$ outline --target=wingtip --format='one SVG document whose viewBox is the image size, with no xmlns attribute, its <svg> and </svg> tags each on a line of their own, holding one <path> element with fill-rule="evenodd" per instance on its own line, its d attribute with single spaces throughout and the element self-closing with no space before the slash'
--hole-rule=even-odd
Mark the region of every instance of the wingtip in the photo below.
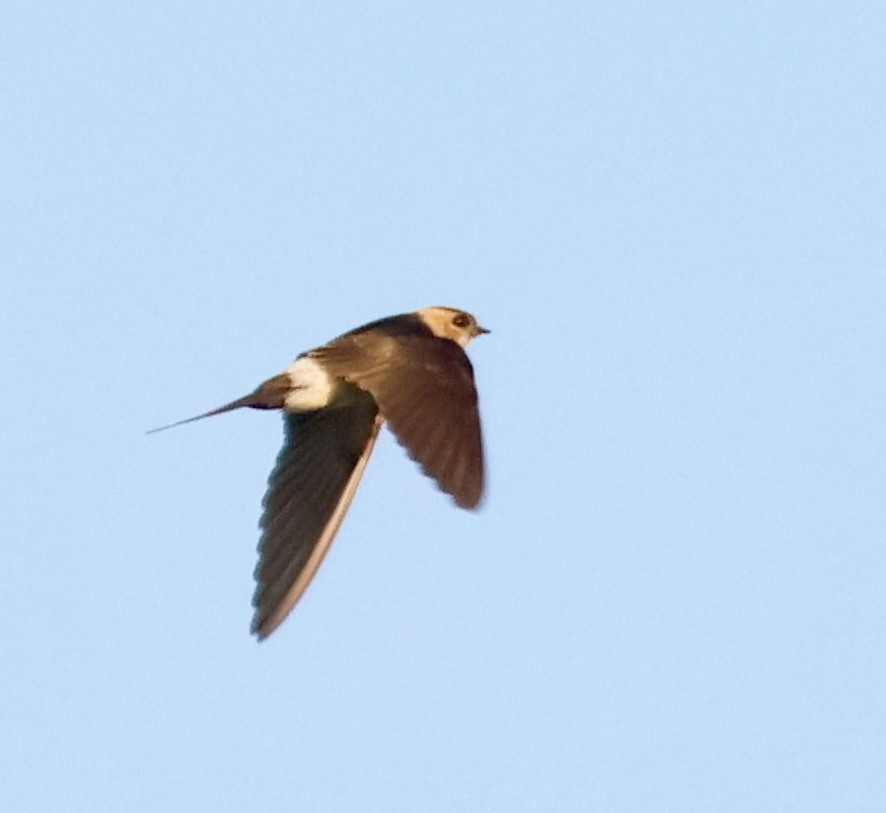
<svg viewBox="0 0 886 813">
<path fill-rule="evenodd" d="M 478 495 L 462 496 L 453 496 L 453 500 L 458 507 L 470 511 L 478 511 L 482 506 L 484 502 L 484 497 L 483 493 Z"/>
<path fill-rule="evenodd" d="M 250 634 L 256 638 L 257 644 L 265 641 L 277 629 L 289 613 L 285 613 L 282 617 L 277 618 L 274 613 L 262 619 L 257 611 L 250 625 Z"/>
</svg>

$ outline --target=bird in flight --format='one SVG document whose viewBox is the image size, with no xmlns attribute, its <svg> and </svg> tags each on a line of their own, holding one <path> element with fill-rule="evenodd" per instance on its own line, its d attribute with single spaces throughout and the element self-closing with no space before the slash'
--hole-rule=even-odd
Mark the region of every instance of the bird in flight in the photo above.
<svg viewBox="0 0 886 813">
<path fill-rule="evenodd" d="M 477 395 L 471 363 L 463 350 L 472 339 L 487 332 L 470 313 L 446 307 L 431 307 L 412 313 L 384 318 L 347 332 L 323 346 L 300 354 L 284 372 L 262 383 L 252 393 L 208 412 L 151 431 L 158 431 L 241 408 L 284 411 L 285 441 L 271 473 L 263 503 L 251 631 L 262 641 L 282 623 L 304 592 L 322 562 L 352 500 L 382 425 L 387 422 L 396 438 L 427 475 L 462 508 L 474 509 L 481 500 L 484 483 L 484 464 Z"/>
</svg>

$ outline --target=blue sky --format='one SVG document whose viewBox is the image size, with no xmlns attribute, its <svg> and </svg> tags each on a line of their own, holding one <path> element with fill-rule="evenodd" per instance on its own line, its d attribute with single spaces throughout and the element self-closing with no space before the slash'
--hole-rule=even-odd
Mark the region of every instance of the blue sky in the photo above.
<svg viewBox="0 0 886 813">
<path fill-rule="evenodd" d="M 2 554 L 0 807 L 5 810 L 641 811 L 886 810 L 886 732 L 886 137 L 882 3 L 158 3 L 11 3 L 0 7 L 0 311 Z M 305 350 L 376 317 L 438 304 L 470 309 L 493 333 L 472 345 L 490 470 L 487 501 L 476 515 L 456 510 L 386 433 L 327 561 L 296 612 L 261 646 L 248 635 L 259 502 L 282 435 L 278 416 L 242 411 L 146 438 L 143 431 L 239 397 Z"/>
</svg>

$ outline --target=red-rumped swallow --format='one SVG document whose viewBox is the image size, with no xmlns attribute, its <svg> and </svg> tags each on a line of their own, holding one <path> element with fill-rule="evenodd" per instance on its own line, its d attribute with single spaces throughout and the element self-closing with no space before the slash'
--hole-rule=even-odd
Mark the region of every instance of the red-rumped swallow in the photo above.
<svg viewBox="0 0 886 813">
<path fill-rule="evenodd" d="M 211 411 L 153 431 L 161 430 L 244 407 L 284 411 L 285 441 L 268 482 L 261 519 L 252 632 L 263 640 L 281 624 L 305 591 L 331 545 L 358 486 L 381 426 L 386 422 L 412 459 L 462 508 L 474 509 L 481 500 L 484 483 L 484 466 L 477 393 L 471 363 L 463 350 L 474 337 L 488 332 L 467 312 L 444 307 L 432 307 L 379 320 L 347 332 L 323 346 L 300 355 L 284 372 L 264 382 L 252 393 Z"/>
</svg>

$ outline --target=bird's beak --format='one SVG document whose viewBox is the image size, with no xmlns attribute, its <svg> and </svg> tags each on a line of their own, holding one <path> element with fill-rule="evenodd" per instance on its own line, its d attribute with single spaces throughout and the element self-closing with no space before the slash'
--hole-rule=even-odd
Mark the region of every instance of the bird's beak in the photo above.
<svg viewBox="0 0 886 813">
<path fill-rule="evenodd" d="M 475 336 L 492 333 L 489 329 L 478 325 L 475 330 L 474 335 Z"/>
</svg>

